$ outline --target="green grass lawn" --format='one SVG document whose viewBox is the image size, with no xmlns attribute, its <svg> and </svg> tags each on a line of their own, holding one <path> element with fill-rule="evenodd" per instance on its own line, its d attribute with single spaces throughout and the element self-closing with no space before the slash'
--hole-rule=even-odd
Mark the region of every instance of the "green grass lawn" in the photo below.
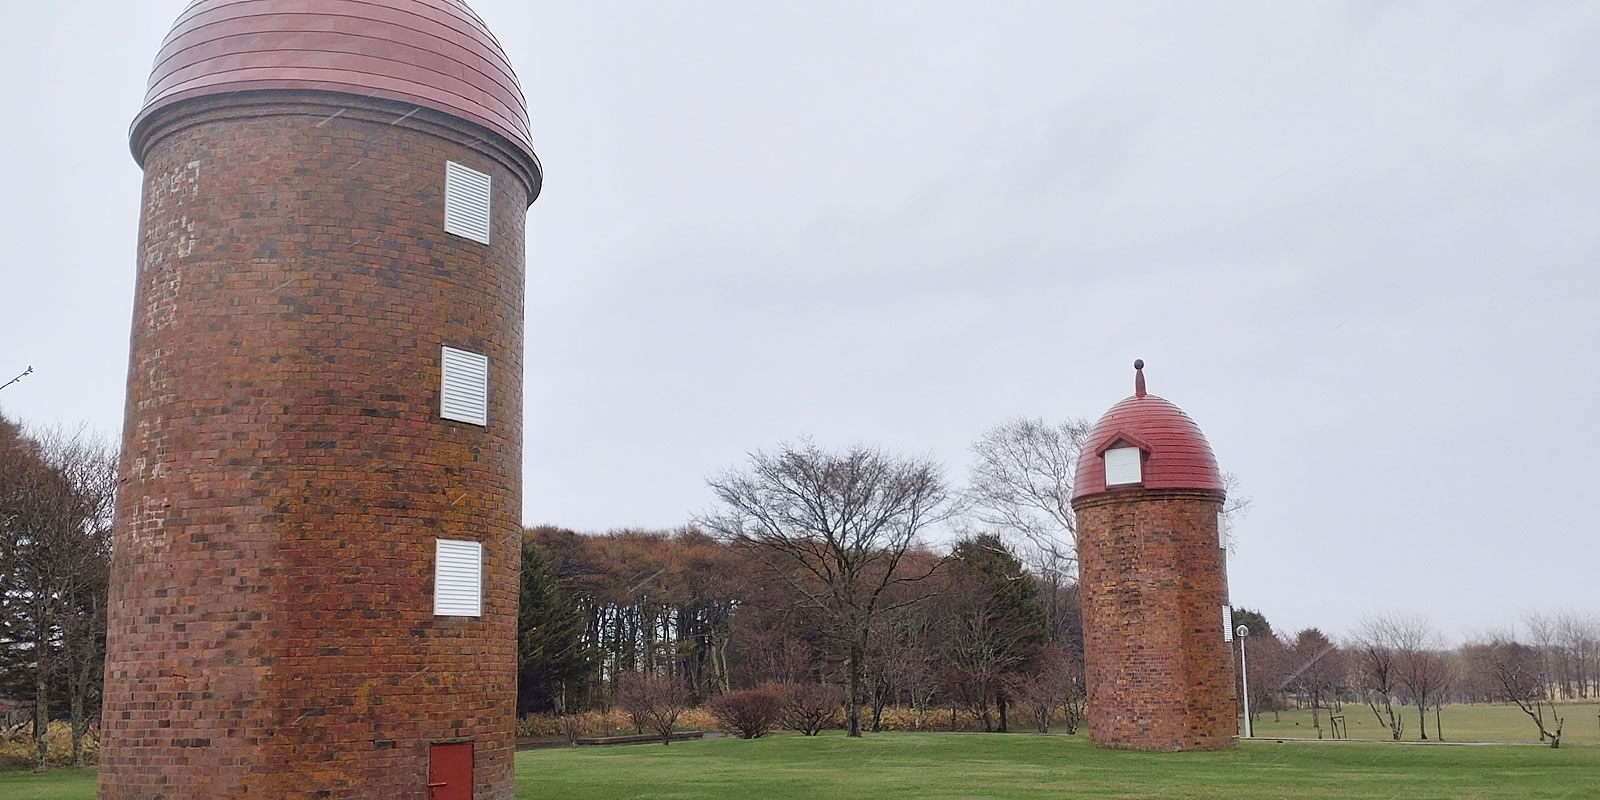
<svg viewBox="0 0 1600 800">
<path fill-rule="evenodd" d="M 1429 747 L 1350 743 L 1279 744 L 1268 741 L 1248 742 L 1236 750 L 1214 753 L 1152 754 L 1096 750 L 1083 737 L 964 734 L 881 734 L 856 741 L 835 734 L 813 739 L 789 735 L 754 741 L 731 739 L 607 749 L 560 749 L 522 753 L 517 760 L 518 800 L 810 800 L 847 797 L 881 800 L 1070 799 L 1277 800 L 1281 798 L 1405 798 L 1411 800 L 1579 799 L 1600 796 L 1600 748 L 1584 747 L 1556 750 L 1540 747 Z"/>
<path fill-rule="evenodd" d="M 1564 706 L 1567 722 L 1563 750 L 1534 747 L 1425 747 L 1351 743 L 1302 744 L 1256 741 L 1222 753 L 1146 754 L 1095 750 L 1083 736 L 887 733 L 852 741 L 836 733 L 813 739 L 788 734 L 751 742 L 730 739 L 647 746 L 542 750 L 517 755 L 518 800 L 770 800 L 834 798 L 949 800 L 1028 798 L 1115 800 L 1119 798 L 1222 799 L 1403 797 L 1407 800 L 1458 798 L 1600 798 L 1600 705 Z M 1496 706 L 1446 707 L 1443 724 L 1447 741 L 1532 741 L 1535 728 L 1515 708 Z M 0 772 L 0 800 L 94 800 L 94 772 L 59 769 L 41 777 L 27 772 Z M 1257 728 L 1257 736 L 1314 736 L 1308 712 L 1285 712 L 1277 723 L 1267 714 Z M 1387 738 L 1366 706 L 1345 707 L 1351 738 Z M 1415 738 L 1415 717 L 1407 716 L 1407 739 Z"/>
<path fill-rule="evenodd" d="M 52 771 L 43 775 L 35 775 L 27 771 L 0 771 L 0 798 L 7 800 L 95 800 L 96 778 L 93 770 L 63 770 Z"/>
<path fill-rule="evenodd" d="M 1537 728 L 1525 714 L 1514 706 L 1500 705 L 1458 705 L 1444 707 L 1442 715 L 1444 741 L 1471 742 L 1538 742 Z M 1559 713 L 1565 718 L 1563 746 L 1600 745 L 1600 703 L 1561 705 Z M 1254 731 L 1257 737 L 1277 736 L 1316 738 L 1309 710 L 1283 712 L 1276 722 L 1272 713 L 1261 714 Z M 1391 737 L 1386 726 L 1380 723 L 1368 706 L 1346 704 L 1343 709 L 1349 738 L 1361 740 L 1387 740 Z M 1416 709 L 1405 709 L 1404 740 L 1418 740 L 1418 722 Z M 1434 714 L 1429 711 L 1427 723 L 1428 740 L 1436 739 Z"/>
</svg>

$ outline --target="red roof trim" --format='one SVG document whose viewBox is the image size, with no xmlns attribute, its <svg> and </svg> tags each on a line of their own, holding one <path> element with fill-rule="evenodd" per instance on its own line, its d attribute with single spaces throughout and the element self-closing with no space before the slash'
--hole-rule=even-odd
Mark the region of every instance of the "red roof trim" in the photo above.
<svg viewBox="0 0 1600 800">
<path fill-rule="evenodd" d="M 1115 449 L 1117 444 L 1124 442 L 1131 444 L 1147 454 L 1153 452 L 1154 448 L 1148 441 L 1132 434 L 1120 431 L 1116 431 L 1105 439 L 1105 443 L 1099 447 L 1096 455 L 1103 458 L 1105 453 L 1111 449 Z"/>
</svg>

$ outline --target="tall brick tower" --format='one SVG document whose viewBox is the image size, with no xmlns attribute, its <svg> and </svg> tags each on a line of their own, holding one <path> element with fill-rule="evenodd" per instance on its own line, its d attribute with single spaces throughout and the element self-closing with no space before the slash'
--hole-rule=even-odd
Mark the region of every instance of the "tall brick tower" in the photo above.
<svg viewBox="0 0 1600 800">
<path fill-rule="evenodd" d="M 1077 466 L 1072 504 L 1077 517 L 1091 739 L 1100 746 L 1155 751 L 1202 750 L 1232 746 L 1237 730 L 1225 554 L 1219 528 L 1225 489 L 1211 448 L 1197 425 L 1174 404 L 1146 392 L 1142 361 L 1137 361 L 1135 395 L 1113 406 L 1092 429 Z"/>
<path fill-rule="evenodd" d="M 525 104 L 507 57 L 481 19 L 459 0 L 195 0 L 182 13 L 156 59 L 147 102 L 131 129 L 131 148 L 145 175 L 108 639 L 99 797 L 109 800 L 336 798 L 402 800 L 510 800 L 513 795 L 515 652 L 521 487 L 525 214 L 542 186 Z"/>
</svg>

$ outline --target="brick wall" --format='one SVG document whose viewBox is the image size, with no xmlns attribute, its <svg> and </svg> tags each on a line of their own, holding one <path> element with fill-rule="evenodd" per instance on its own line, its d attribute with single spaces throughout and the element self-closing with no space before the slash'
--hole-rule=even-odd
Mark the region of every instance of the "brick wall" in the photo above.
<svg viewBox="0 0 1600 800">
<path fill-rule="evenodd" d="M 1217 516 L 1222 504 L 1219 494 L 1203 491 L 1129 489 L 1094 495 L 1074 504 L 1077 513 L 1091 740 L 1104 747 L 1160 751 L 1216 749 L 1231 746 L 1237 733 L 1232 645 L 1224 641 L 1221 608 L 1227 600 L 1225 559 L 1218 543 Z"/>
<path fill-rule="evenodd" d="M 146 169 L 109 626 L 99 797 L 109 800 L 200 798 L 425 798 L 430 743 L 473 740 L 477 798 L 511 800 L 518 551 L 521 504 L 525 170 L 475 129 L 403 107 L 330 95 L 277 93 L 218 98 L 185 105 L 149 140 Z M 482 619 L 436 618 L 431 605 L 436 538 L 483 541 L 485 597 Z M 439 420 L 440 349 L 445 344 L 491 357 L 488 429 Z M 447 159 L 494 176 L 492 247 L 443 234 L 443 185 Z"/>
</svg>

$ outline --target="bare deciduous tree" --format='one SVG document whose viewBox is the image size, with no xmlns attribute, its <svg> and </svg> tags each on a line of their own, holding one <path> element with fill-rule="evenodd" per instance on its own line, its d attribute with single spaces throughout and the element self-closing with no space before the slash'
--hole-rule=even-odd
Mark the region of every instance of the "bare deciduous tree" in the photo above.
<svg viewBox="0 0 1600 800">
<path fill-rule="evenodd" d="M 1397 631 L 1398 623 L 1388 615 L 1365 617 L 1349 649 L 1352 658 L 1358 684 L 1364 698 L 1381 725 L 1388 729 L 1393 740 L 1400 741 L 1403 735 L 1404 717 L 1394 709 L 1399 693 L 1397 641 L 1399 637 Z"/>
<path fill-rule="evenodd" d="M 1426 712 L 1443 693 L 1450 680 L 1450 674 L 1445 654 L 1436 634 L 1426 619 L 1420 616 L 1392 615 L 1390 624 L 1395 655 L 1395 678 L 1410 704 L 1417 708 L 1419 716 L 1419 739 L 1427 741 Z"/>
<path fill-rule="evenodd" d="M 702 525 L 726 538 L 751 545 L 776 578 L 785 581 L 797 604 L 817 614 L 825 635 L 839 645 L 845 657 L 849 736 L 860 736 L 866 641 L 876 616 L 894 606 L 883 601 L 890 589 L 927 579 L 942 563 L 936 559 L 907 570 L 904 563 L 926 528 L 950 518 L 958 510 L 937 466 L 929 461 L 894 458 L 879 451 L 859 446 L 836 454 L 807 442 L 781 446 L 776 453 L 752 453 L 747 471 L 730 471 L 708 482 L 725 509 L 722 514 L 704 519 Z"/>
<path fill-rule="evenodd" d="M 74 764 L 83 764 L 83 742 L 91 717 L 89 701 L 98 691 L 103 652 L 105 600 L 108 585 L 111 515 L 116 484 L 115 458 L 110 449 L 88 434 L 55 431 L 30 439 L 5 422 L 7 431 L 0 445 L 0 596 L 4 597 L 5 613 L 0 640 L 26 651 L 33 677 L 36 769 L 47 768 L 46 730 L 49 721 L 50 679 L 60 669 L 66 674 L 71 709 Z"/>
<path fill-rule="evenodd" d="M 1091 425 L 1080 418 L 1053 425 L 1041 419 L 1017 418 L 991 429 L 971 448 L 975 457 L 969 490 L 975 516 L 989 527 L 1020 536 L 1053 563 L 1072 566 L 1076 559 L 1076 522 L 1070 503 L 1075 467 Z"/>
<path fill-rule="evenodd" d="M 1498 699 L 1514 704 L 1526 714 L 1537 727 L 1541 742 L 1548 742 L 1552 748 L 1559 748 L 1564 721 L 1553 698 L 1544 660 L 1536 648 L 1516 641 L 1508 636 L 1501 635 L 1471 649 L 1478 663 L 1472 665 L 1483 674 L 1494 688 Z"/>
<path fill-rule="evenodd" d="M 1323 738 L 1322 712 L 1338 702 L 1338 688 L 1345 671 L 1342 651 L 1317 628 L 1301 630 L 1296 636 L 1289 657 L 1295 665 L 1285 678 L 1285 685 L 1295 687 L 1310 703 L 1314 728 L 1319 739 Z"/>
<path fill-rule="evenodd" d="M 1042 649 L 1035 661 L 1033 670 L 1010 679 L 1011 690 L 1029 709 L 1036 728 L 1040 733 L 1049 733 L 1052 723 L 1059 717 L 1068 734 L 1075 734 L 1083 721 L 1086 709 L 1087 693 L 1082 659 L 1071 648 L 1054 642 Z"/>
<path fill-rule="evenodd" d="M 630 673 L 619 677 L 618 699 L 638 727 L 649 730 L 659 736 L 664 745 L 669 744 L 679 719 L 691 706 L 689 688 L 680 680 L 672 677 L 637 673 Z"/>
<path fill-rule="evenodd" d="M 974 518 L 984 527 L 1001 532 L 1019 544 L 1021 555 L 1038 578 L 1049 619 L 1050 639 L 1062 639 L 1063 605 L 1073 599 L 1066 596 L 1073 586 L 1077 556 L 1076 522 L 1070 503 L 1076 464 L 1092 426 L 1080 418 L 1054 424 L 1035 418 L 1015 418 L 988 431 L 972 447 L 974 459 L 968 496 Z"/>
</svg>

